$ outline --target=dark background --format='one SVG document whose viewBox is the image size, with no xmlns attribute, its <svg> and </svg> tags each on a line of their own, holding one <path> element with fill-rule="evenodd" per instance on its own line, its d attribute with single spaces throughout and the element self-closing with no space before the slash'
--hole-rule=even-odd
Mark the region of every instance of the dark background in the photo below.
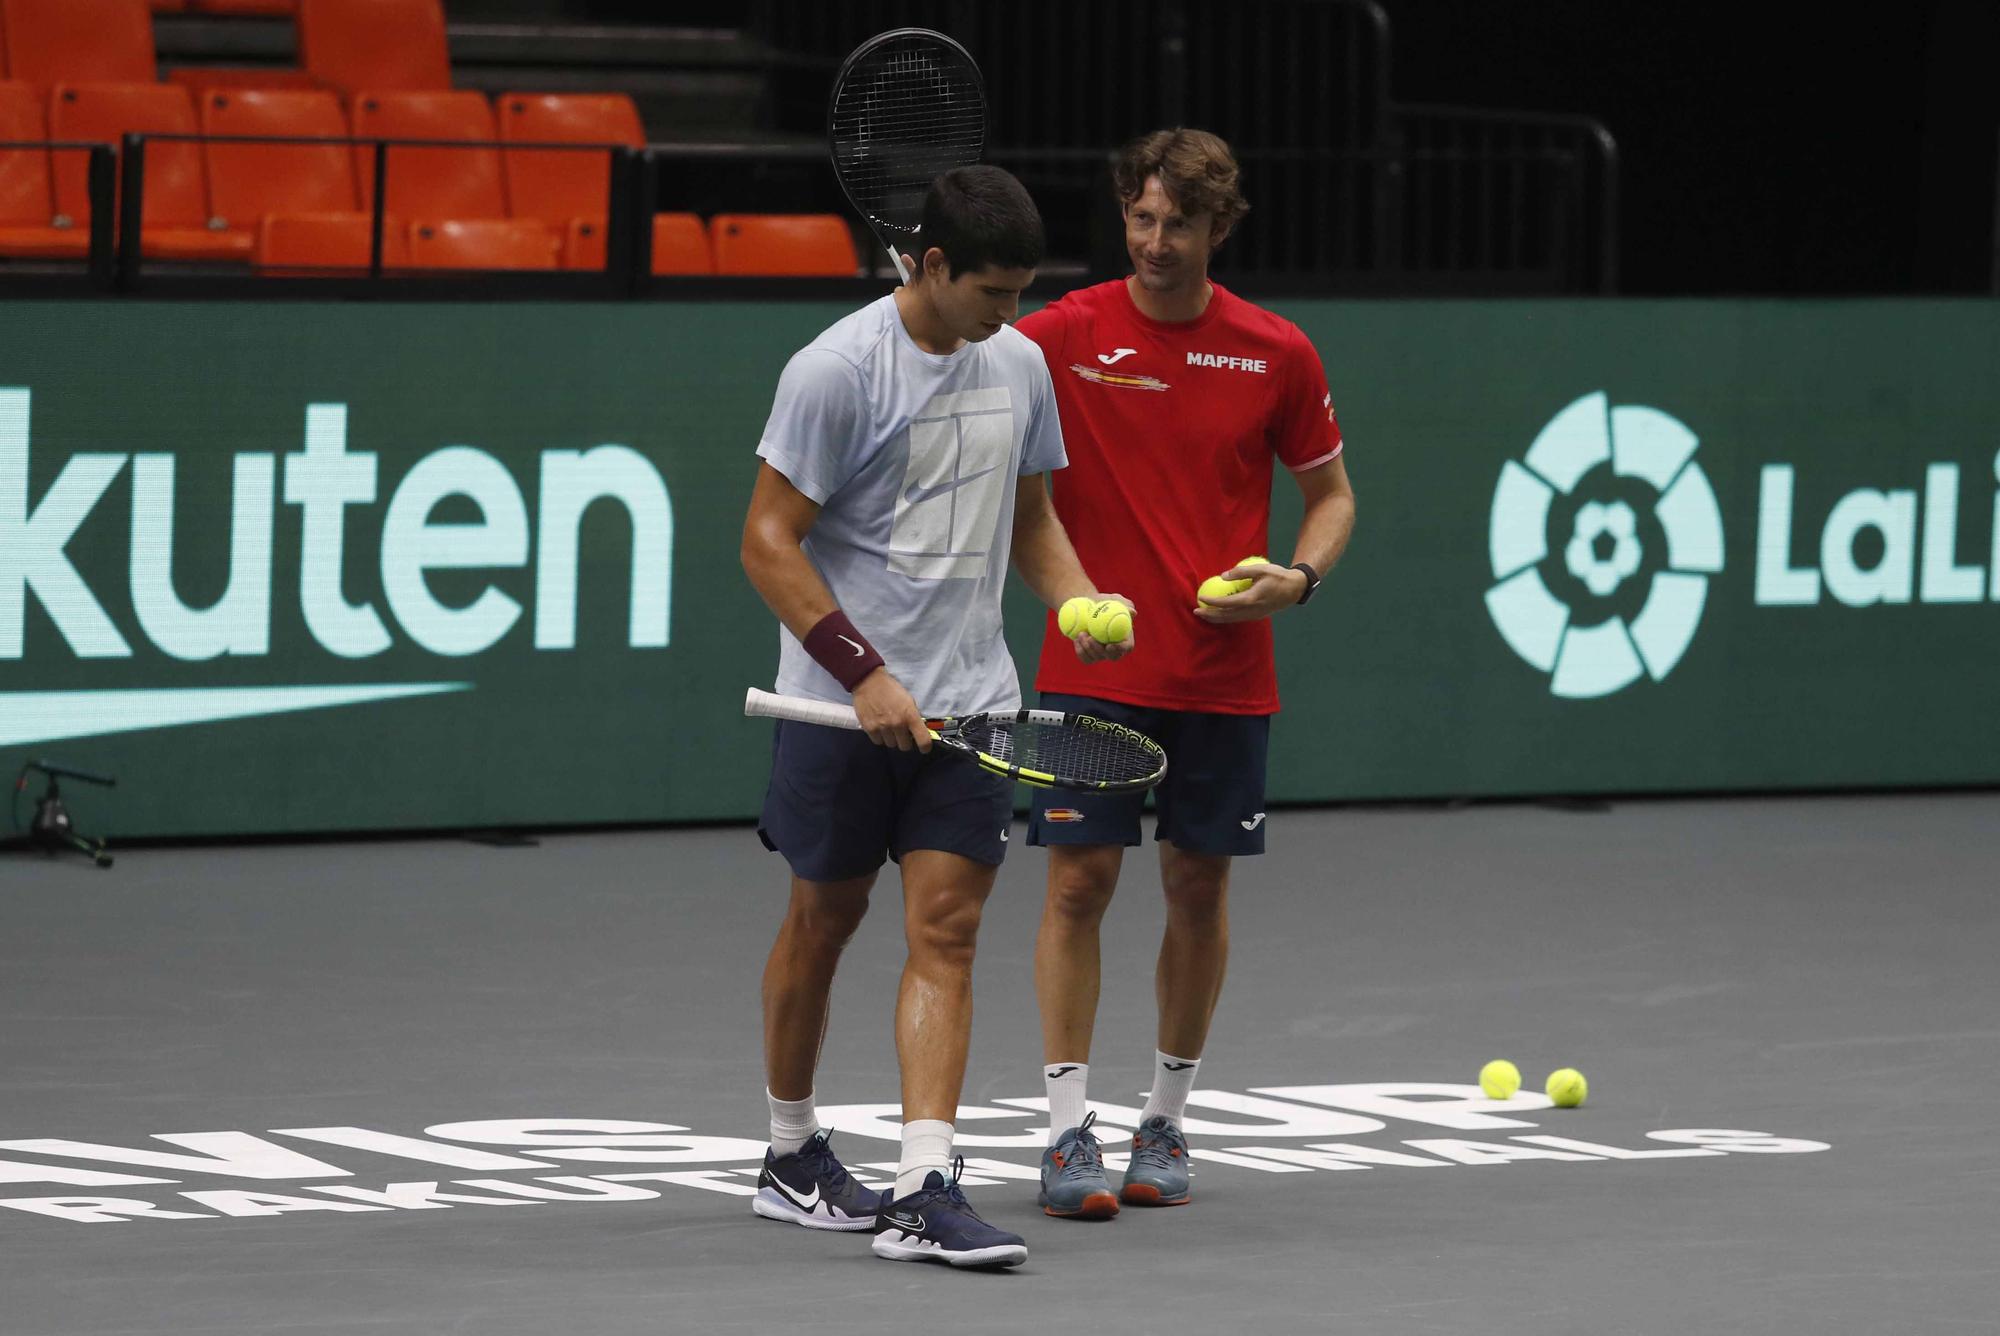
<svg viewBox="0 0 2000 1336">
<path fill-rule="evenodd" d="M 1395 99 L 1590 114 L 1608 126 L 1622 148 L 1621 290 L 1630 295 L 1988 293 L 1993 291 L 1996 124 L 2000 124 L 2000 5 L 1991 0 L 1911 0 L 1857 9 L 1772 1 L 1607 4 L 1602 0 L 1379 0 L 1391 23 Z M 740 23 L 742 5 L 708 0 L 447 0 L 454 19 L 556 17 L 576 20 L 726 27 Z"/>
</svg>

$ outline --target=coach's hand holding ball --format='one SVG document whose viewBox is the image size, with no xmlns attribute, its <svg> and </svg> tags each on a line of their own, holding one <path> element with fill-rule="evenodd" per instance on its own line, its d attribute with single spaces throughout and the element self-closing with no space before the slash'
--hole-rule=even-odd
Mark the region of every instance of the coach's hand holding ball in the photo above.
<svg viewBox="0 0 2000 1336">
<path fill-rule="evenodd" d="M 1115 660 L 1130 652 L 1134 646 L 1134 621 L 1136 611 L 1131 601 L 1116 593 L 1072 597 L 1063 603 L 1057 612 L 1058 628 L 1075 646 L 1080 660 L 1091 663 Z"/>
<path fill-rule="evenodd" d="M 1305 592 L 1307 579 L 1301 571 L 1272 564 L 1263 554 L 1242 558 L 1234 567 L 1204 581 L 1197 590 L 1196 617 L 1212 624 L 1225 624 L 1265 618 L 1296 603 Z"/>
</svg>

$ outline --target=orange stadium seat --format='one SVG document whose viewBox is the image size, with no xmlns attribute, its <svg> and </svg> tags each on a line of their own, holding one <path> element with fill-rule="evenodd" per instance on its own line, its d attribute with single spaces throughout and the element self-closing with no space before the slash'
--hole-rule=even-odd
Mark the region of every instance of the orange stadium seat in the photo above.
<svg viewBox="0 0 2000 1336">
<path fill-rule="evenodd" d="M 252 246 L 251 234 L 212 227 L 201 147 L 191 143 L 149 143 L 145 155 L 142 253 L 156 258 L 193 260 L 248 259 Z M 186 90 L 172 84 L 88 84 L 56 87 L 50 102 L 50 131 L 53 139 L 119 143 L 125 133 L 197 134 L 196 116 Z M 54 167 L 56 210 L 86 227 L 89 214 L 87 167 L 80 154 L 58 154 Z"/>
<path fill-rule="evenodd" d="M 9 78 L 9 71 L 6 44 L 4 14 L 0 14 L 0 80 L 5 80 Z"/>
<path fill-rule="evenodd" d="M 264 218 L 258 233 L 253 262 L 264 271 L 288 271 L 291 277 L 338 270 L 365 271 L 370 265 L 372 244 L 369 215 L 347 211 L 333 213 L 275 215 Z M 403 222 L 390 214 L 383 219 L 383 262 L 385 269 L 407 268 L 410 263 L 408 232 Z"/>
<path fill-rule="evenodd" d="M 709 231 L 715 272 L 720 275 L 789 276 L 854 276 L 859 268 L 852 237 L 843 219 L 836 215 L 720 214 L 711 219 Z"/>
<path fill-rule="evenodd" d="M 305 70 L 287 67 L 184 66 L 167 72 L 166 81 L 188 88 L 198 101 L 207 90 L 222 88 L 282 89 L 317 89 L 322 86 Z"/>
<path fill-rule="evenodd" d="M 256 231 L 264 218 L 272 214 L 358 212 L 359 200 L 351 153 L 344 145 L 256 144 L 204 144 L 212 213 L 232 230 Z M 348 131 L 337 97 L 328 90 L 211 90 L 201 97 L 201 125 L 204 135 L 344 139 Z"/>
<path fill-rule="evenodd" d="M 148 0 L 150 10 L 155 13 L 181 12 L 189 7 L 190 0 Z"/>
<path fill-rule="evenodd" d="M 410 260 L 414 268 L 513 270 L 552 270 L 559 267 L 559 238 L 539 219 L 475 219 L 412 223 L 410 230 Z"/>
<path fill-rule="evenodd" d="M 158 77 L 151 16 L 145 0 L 0 0 L 0 22 L 6 28 L 9 66 L 13 79 L 40 84 L 99 82 L 150 83 Z"/>
<path fill-rule="evenodd" d="M 512 216 L 540 218 L 565 235 L 565 268 L 601 270 L 605 261 L 606 217 L 609 205 L 610 165 L 607 154 L 584 152 L 530 152 L 508 149 L 503 155 Z M 635 105 L 626 95 L 507 93 L 495 99 L 499 136 L 509 142 L 616 144 L 632 148 L 643 147 L 646 135 Z"/>
<path fill-rule="evenodd" d="M 655 275 L 708 275 L 714 272 L 708 231 L 699 216 L 691 213 L 662 213 L 653 217 L 653 248 L 651 272 Z"/>
<path fill-rule="evenodd" d="M 444 90 L 453 86 L 443 9 L 440 0 L 300 0 L 298 11 L 299 42 L 303 66 L 323 83 L 351 95 L 364 90 Z"/>
<path fill-rule="evenodd" d="M 78 259 L 88 254 L 88 228 L 55 226 L 49 152 L 40 149 L 0 150 L 0 257 Z M 48 138 L 40 89 L 28 84 L 0 82 L 0 142 L 39 142 Z"/>
<path fill-rule="evenodd" d="M 506 93 L 495 99 L 500 138 L 515 143 L 615 144 L 639 149 L 645 145 L 645 132 L 634 102 L 626 95 Z M 510 150 L 503 155 L 513 216 L 542 218 L 554 222 L 581 217 L 604 218 L 608 207 L 609 165 L 606 155 L 581 152 L 533 152 Z"/>
<path fill-rule="evenodd" d="M 500 156 L 496 147 L 388 149 L 386 207 L 409 217 L 466 218 L 505 218 L 507 213 Z M 362 93 L 353 100 L 352 129 L 355 138 L 397 140 L 494 141 L 496 134 L 491 108 L 479 92 L 404 92 Z M 374 147 L 361 145 L 355 151 L 362 207 L 373 207 Z"/>
</svg>

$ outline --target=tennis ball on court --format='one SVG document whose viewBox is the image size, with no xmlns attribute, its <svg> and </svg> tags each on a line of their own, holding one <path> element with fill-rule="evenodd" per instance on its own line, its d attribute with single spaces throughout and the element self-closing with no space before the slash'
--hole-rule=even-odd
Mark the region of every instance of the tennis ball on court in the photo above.
<svg viewBox="0 0 2000 1336">
<path fill-rule="evenodd" d="M 1520 1089 L 1522 1082 L 1521 1074 L 1515 1064 L 1505 1059 L 1496 1059 L 1485 1064 L 1479 1072 L 1479 1085 L 1488 1097 L 1497 1100 L 1509 1099 Z"/>
<path fill-rule="evenodd" d="M 1125 642 L 1132 635 L 1132 621 L 1130 609 L 1120 600 L 1108 599 L 1096 602 L 1089 612 L 1086 625 L 1090 635 L 1100 643 L 1115 644 Z"/>
<path fill-rule="evenodd" d="M 1546 1093 L 1557 1107 L 1575 1107 L 1584 1104 L 1588 1093 L 1588 1083 L 1580 1071 L 1573 1068 L 1563 1068 L 1550 1074 L 1545 1085 Z"/>
<path fill-rule="evenodd" d="M 1087 630 L 1088 620 L 1095 604 L 1091 599 L 1085 596 L 1078 596 L 1069 599 L 1062 604 L 1058 612 L 1058 626 L 1064 636 L 1073 637 Z"/>
<path fill-rule="evenodd" d="M 1253 582 L 1247 578 L 1230 580 L 1216 574 L 1203 581 L 1198 590 L 1198 597 L 1204 599 L 1218 599 L 1247 590 Z"/>
</svg>

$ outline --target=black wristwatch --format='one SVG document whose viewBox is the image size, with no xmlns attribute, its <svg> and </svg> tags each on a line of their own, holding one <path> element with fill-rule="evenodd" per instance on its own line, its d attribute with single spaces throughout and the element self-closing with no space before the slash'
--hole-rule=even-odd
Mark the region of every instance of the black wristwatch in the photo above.
<svg viewBox="0 0 2000 1336">
<path fill-rule="evenodd" d="M 1306 576 L 1308 583 L 1306 589 L 1296 602 L 1295 606 L 1302 606 L 1310 599 L 1320 583 L 1322 578 L 1313 567 L 1306 563 L 1301 562 L 1293 564 L 1290 568 L 1301 572 Z"/>
</svg>

